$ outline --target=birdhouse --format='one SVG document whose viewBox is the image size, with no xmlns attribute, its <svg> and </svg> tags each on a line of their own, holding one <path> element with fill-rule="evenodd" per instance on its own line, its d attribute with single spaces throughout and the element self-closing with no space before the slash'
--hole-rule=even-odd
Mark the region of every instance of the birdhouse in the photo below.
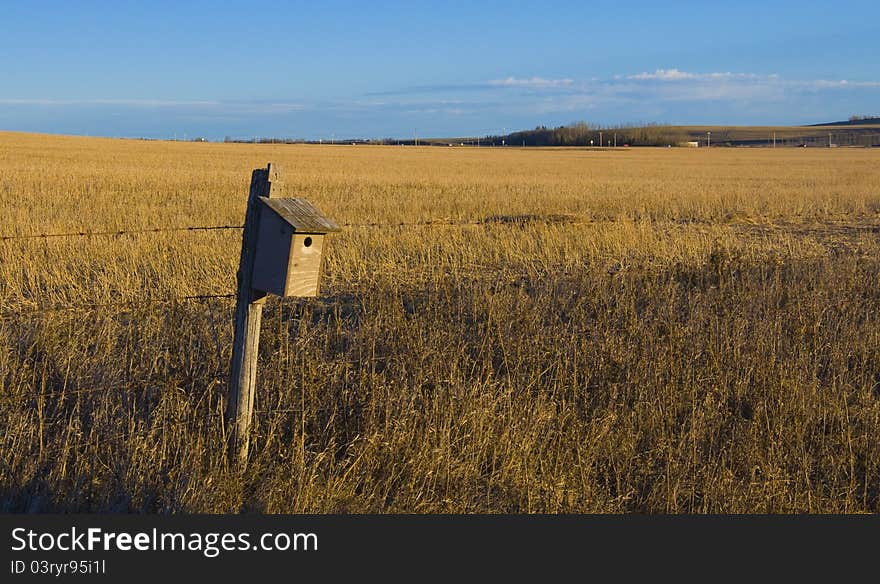
<svg viewBox="0 0 880 584">
<path fill-rule="evenodd" d="M 306 200 L 297 198 L 275 198 L 259 197 L 260 209 L 252 281 L 252 288 L 280 296 L 313 297 L 319 295 L 323 241 L 327 233 L 339 231 L 339 227 Z"/>
</svg>

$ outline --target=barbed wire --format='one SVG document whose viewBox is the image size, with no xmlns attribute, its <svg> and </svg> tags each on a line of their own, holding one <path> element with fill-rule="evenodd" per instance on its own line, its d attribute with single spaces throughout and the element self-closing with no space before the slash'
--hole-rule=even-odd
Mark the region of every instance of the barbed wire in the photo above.
<svg viewBox="0 0 880 584">
<path fill-rule="evenodd" d="M 30 398 L 37 400 L 99 393 L 118 394 L 140 391 L 144 392 L 154 390 L 161 392 L 171 390 L 184 389 L 178 386 L 157 386 L 144 381 L 135 381 L 124 383 L 110 383 L 106 385 L 47 392 L 34 391 L 26 394 Z M 300 413 L 304 411 L 331 411 L 337 407 L 324 406 L 314 407 L 300 406 L 298 407 L 268 408 L 254 409 L 254 413 L 268 414 L 283 413 Z M 203 396 L 211 391 L 216 385 L 209 384 L 205 389 L 197 393 Z M 207 415 L 222 415 L 208 413 Z"/>
<path fill-rule="evenodd" d="M 63 444 L 47 448 L 37 449 L 44 455 L 48 454 L 52 455 L 68 450 L 77 450 L 91 446 L 95 447 L 100 444 L 118 444 L 120 440 L 130 439 L 139 436 L 143 437 L 147 434 L 161 432 L 165 432 L 166 430 L 183 426 L 191 421 L 185 420 L 167 421 L 163 422 L 161 425 L 144 428 L 140 431 L 136 430 L 125 432 L 110 436 L 102 436 L 97 440 L 93 441 L 89 440 Z M 220 414 L 214 413 L 208 413 L 206 417 L 211 418 L 220 416 Z"/>
<path fill-rule="evenodd" d="M 425 221 L 405 222 L 390 222 L 382 223 L 378 222 L 366 223 L 345 223 L 340 226 L 346 228 L 359 227 L 380 227 L 384 228 L 391 227 L 418 226 L 457 226 L 480 225 L 486 224 L 485 220 L 464 221 L 442 220 L 423 220 Z"/>
<path fill-rule="evenodd" d="M 516 215 L 504 216 L 500 215 L 481 219 L 467 220 L 432 219 L 413 221 L 387 222 L 342 223 L 341 228 L 357 228 L 368 227 L 383 228 L 417 226 L 433 227 L 456 226 L 521 225 L 532 223 L 575 223 L 581 218 L 570 215 L 547 216 L 529 215 Z M 193 226 L 162 228 L 151 228 L 96 231 L 78 231 L 51 233 L 4 235 L 0 236 L 0 241 L 60 238 L 71 237 L 111 237 L 115 236 L 175 232 L 186 232 L 224 230 L 238 230 L 243 229 L 243 225 L 217 225 L 213 226 Z"/>
<path fill-rule="evenodd" d="M 521 226 L 530 223 L 553 222 L 572 222 L 576 217 L 569 215 L 553 215 L 549 216 L 527 215 L 518 215 L 502 216 L 498 215 L 476 220 L 443 220 L 433 219 L 410 222 L 384 223 L 377 222 L 359 223 L 343 223 L 342 227 L 347 228 L 366 227 L 447 226 L 514 225 Z M 114 307 L 172 303 L 180 301 L 197 301 L 232 298 L 237 295 L 231 294 L 203 294 L 160 299 L 144 298 L 115 302 L 31 307 L 0 311 L 0 320 L 8 320 L 30 315 L 51 312 L 80 311 Z M 242 225 L 215 225 L 213 226 L 196 226 L 105 231 L 89 231 L 0 236 L 0 241 L 73 237 L 117 236 L 129 234 L 243 229 Z"/>
<path fill-rule="evenodd" d="M 229 299 L 237 297 L 233 292 L 224 294 L 206 294 L 164 298 L 152 298 L 148 297 L 124 301 L 75 305 L 64 305 L 42 306 L 21 310 L 9 310 L 0 312 L 0 320 L 8 320 L 23 316 L 52 312 L 79 311 L 89 311 L 104 308 L 123 306 L 131 307 L 140 305 L 171 304 L 178 302 L 197 302 L 215 299 Z"/>
<path fill-rule="evenodd" d="M 478 219 L 464 220 L 442 219 L 431 219 L 406 222 L 386 222 L 344 223 L 341 227 L 375 227 L 436 226 L 440 227 L 447 226 L 521 226 L 529 224 L 579 224 L 595 222 L 590 217 L 568 214 L 537 215 L 533 214 L 513 214 L 509 215 L 495 215 Z"/>
<path fill-rule="evenodd" d="M 148 380 L 131 380 L 133 381 L 107 383 L 100 386 L 84 387 L 65 389 L 58 391 L 44 392 L 35 390 L 27 395 L 35 399 L 40 399 L 61 397 L 102 392 L 117 392 L 122 393 L 136 391 L 149 391 L 150 389 L 161 391 L 173 388 L 169 386 L 158 386 L 153 384 Z M 212 386 L 205 388 L 205 392 L 209 391 Z M 179 386 L 174 386 L 173 389 L 183 389 Z"/>
<path fill-rule="evenodd" d="M 193 226 L 162 228 L 146 228 L 99 231 L 80 231 L 68 232 L 10 235 L 6 235 L 0 236 L 0 241 L 34 239 L 47 239 L 52 238 L 75 237 L 116 236 L 135 234 L 161 233 L 166 232 L 182 232 L 243 229 L 242 225 L 216 225 L 212 226 Z"/>
<path fill-rule="evenodd" d="M 226 419 L 226 414 L 222 412 L 200 412 L 197 417 L 172 420 L 164 420 L 158 425 L 153 425 L 139 428 L 109 436 L 101 436 L 95 440 L 83 440 L 53 445 L 49 447 L 41 448 L 35 445 L 35 448 L 45 455 L 57 454 L 63 451 L 79 450 L 88 447 L 96 447 L 102 444 L 119 444 L 121 440 L 127 441 L 133 438 L 146 438 L 148 434 L 164 433 L 168 430 L 188 426 L 199 426 L 203 429 L 212 424 L 214 419 Z M 254 409 L 254 413 L 266 415 L 290 413 L 315 412 L 327 413 L 340 409 L 336 406 L 311 407 L 302 406 L 298 407 Z"/>
<path fill-rule="evenodd" d="M 32 395 L 35 399 L 41 399 L 61 397 L 72 395 L 78 395 L 102 392 L 115 392 L 119 390 L 132 391 L 141 390 L 146 391 L 153 388 L 146 386 L 139 386 L 136 384 L 111 384 L 100 387 L 93 387 L 74 389 L 68 389 L 46 393 L 38 392 Z"/>
<path fill-rule="evenodd" d="M 0 241 L 61 238 L 76 237 L 109 237 L 129 235 L 176 232 L 187 232 L 221 230 L 238 230 L 243 229 L 243 225 L 218 225 L 214 226 L 195 226 L 164 228 L 152 228 L 97 231 L 73 231 L 69 232 L 7 235 L 0 236 Z M 381 223 L 347 223 L 341 226 L 346 227 L 390 227 L 412 225 L 451 225 L 480 224 L 476 222 L 454 222 L 422 221 L 420 222 Z"/>
</svg>

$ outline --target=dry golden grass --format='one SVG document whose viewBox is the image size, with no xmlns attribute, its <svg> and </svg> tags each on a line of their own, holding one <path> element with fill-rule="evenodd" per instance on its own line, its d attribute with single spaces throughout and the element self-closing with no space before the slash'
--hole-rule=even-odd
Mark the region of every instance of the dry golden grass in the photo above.
<svg viewBox="0 0 880 584">
<path fill-rule="evenodd" d="M 323 300 L 270 300 L 264 318 L 253 458 L 245 473 L 227 467 L 223 454 L 223 398 L 231 347 L 231 300 L 147 303 L 185 295 L 232 292 L 241 234 L 236 231 L 0 241 L 0 499 L 3 510 L 191 512 L 846 512 L 880 511 L 880 244 L 880 152 L 868 150 L 641 150 L 611 151 L 242 145 L 136 142 L 0 133 L 0 235 L 241 223 L 250 171 L 270 161 L 282 164 L 288 196 L 304 196 L 340 223 L 391 223 L 436 220 L 484 223 L 459 226 L 350 227 L 328 241 Z M 88 310 L 27 313 L 30 308 L 131 302 Z"/>
</svg>

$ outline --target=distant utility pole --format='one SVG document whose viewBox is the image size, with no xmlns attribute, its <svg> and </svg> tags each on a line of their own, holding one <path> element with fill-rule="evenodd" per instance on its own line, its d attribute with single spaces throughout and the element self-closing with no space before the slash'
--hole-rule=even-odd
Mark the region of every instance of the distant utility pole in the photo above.
<svg viewBox="0 0 880 584">
<path fill-rule="evenodd" d="M 707 148 L 711 147 L 711 131 L 708 131 L 707 134 Z"/>
<path fill-rule="evenodd" d="M 830 149 L 832 146 L 832 135 L 830 132 L 828 135 L 828 145 Z"/>
<path fill-rule="evenodd" d="M 617 145 L 617 134 L 615 131 L 614 136 L 613 144 L 616 149 Z"/>
<path fill-rule="evenodd" d="M 414 145 L 417 146 L 418 146 L 417 128 L 415 128 L 414 131 Z"/>
<path fill-rule="evenodd" d="M 773 135 L 773 148 L 776 148 L 776 133 L 774 130 Z"/>
<path fill-rule="evenodd" d="M 599 146 L 602 147 L 603 145 L 603 134 L 600 130 L 599 135 Z"/>
</svg>

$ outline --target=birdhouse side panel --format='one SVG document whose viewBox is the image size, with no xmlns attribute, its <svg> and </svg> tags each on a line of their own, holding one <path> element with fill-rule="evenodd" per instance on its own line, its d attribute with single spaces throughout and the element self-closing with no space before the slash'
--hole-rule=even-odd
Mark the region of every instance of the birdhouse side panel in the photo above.
<svg viewBox="0 0 880 584">
<path fill-rule="evenodd" d="M 263 212 L 260 218 L 253 271 L 252 288 L 280 296 L 284 296 L 288 279 L 288 268 L 290 264 L 291 246 L 293 235 L 293 229 L 273 212 Z"/>
<path fill-rule="evenodd" d="M 298 234 L 294 233 L 290 248 L 289 264 L 284 296 L 309 297 L 316 297 L 320 291 L 320 280 L 322 265 L 322 259 L 323 235 L 307 234 Z"/>
</svg>

